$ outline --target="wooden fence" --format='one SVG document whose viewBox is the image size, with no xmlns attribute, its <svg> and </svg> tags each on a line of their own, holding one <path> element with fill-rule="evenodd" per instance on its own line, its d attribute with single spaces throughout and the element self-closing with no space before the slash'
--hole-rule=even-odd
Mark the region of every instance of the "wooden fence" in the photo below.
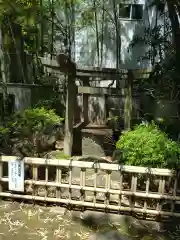
<svg viewBox="0 0 180 240">
<path fill-rule="evenodd" d="M 146 217 L 151 216 L 169 217 L 171 216 L 180 217 L 180 210 L 178 210 L 180 202 L 180 192 L 178 192 L 178 178 L 173 170 L 128 166 L 122 166 L 117 164 L 79 161 L 73 160 L 66 160 L 31 158 L 24 158 L 25 167 L 32 170 L 32 175 L 28 180 L 25 175 L 25 189 L 24 193 L 20 193 L 10 192 L 7 187 L 8 183 L 7 163 L 11 160 L 17 159 L 17 157 L 1 156 L 0 159 L 0 196 L 5 197 L 26 200 L 42 201 L 50 203 L 63 204 L 78 208 L 82 208 L 113 212 L 130 214 L 134 213 L 142 215 Z"/>
</svg>

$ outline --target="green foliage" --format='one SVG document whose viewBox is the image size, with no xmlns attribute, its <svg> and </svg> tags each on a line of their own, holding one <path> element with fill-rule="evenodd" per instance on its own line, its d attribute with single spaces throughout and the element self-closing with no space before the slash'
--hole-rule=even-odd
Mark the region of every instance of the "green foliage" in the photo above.
<svg viewBox="0 0 180 240">
<path fill-rule="evenodd" d="M 108 121 L 115 120 L 113 121 L 118 121 L 122 118 L 119 116 L 114 116 L 107 118 Z"/>
<path fill-rule="evenodd" d="M 69 159 L 69 156 L 65 155 L 63 151 L 55 151 L 57 152 L 53 152 L 52 155 L 54 158 L 59 159 L 64 159 L 62 160 L 66 159 Z"/>
<path fill-rule="evenodd" d="M 180 148 L 179 144 L 172 140 L 168 139 L 167 135 L 163 132 L 153 123 L 149 124 L 141 124 L 136 126 L 133 130 L 124 132 L 117 143 L 116 148 L 122 150 L 122 160 L 124 164 L 138 166 L 156 167 L 165 168 L 172 168 L 176 167 L 179 162 L 180 164 L 179 158 Z"/>
<path fill-rule="evenodd" d="M 66 115 L 65 114 L 65 107 L 62 103 L 61 99 L 60 99 L 56 96 L 50 99 L 44 100 L 40 100 L 36 103 L 38 104 L 35 104 L 35 108 L 40 108 L 42 107 L 48 110 L 53 109 L 54 109 L 54 111 L 57 115 L 62 116 Z"/>
<path fill-rule="evenodd" d="M 13 155 L 20 151 L 21 154 L 28 156 L 40 156 L 37 154 L 51 150 L 57 140 L 61 137 L 62 132 L 58 129 L 56 130 L 55 126 L 60 124 L 63 119 L 58 116 L 53 109 L 49 110 L 43 107 L 39 108 L 28 109 L 20 113 L 13 115 L 11 119 L 6 122 L 5 126 L 0 128 L 0 143 L 2 151 L 7 148 L 11 149 Z"/>
<path fill-rule="evenodd" d="M 23 134 L 27 135 L 34 132 L 39 131 L 44 131 L 46 128 L 58 123 L 59 123 L 63 120 L 60 117 L 55 114 L 54 110 L 47 110 L 46 108 L 40 107 L 42 108 L 38 108 L 28 109 L 21 113 L 17 114 L 14 115 L 12 119 L 12 120 L 7 123 L 7 127 L 12 130 L 13 129 L 14 130 L 13 132 L 17 134 Z"/>
</svg>

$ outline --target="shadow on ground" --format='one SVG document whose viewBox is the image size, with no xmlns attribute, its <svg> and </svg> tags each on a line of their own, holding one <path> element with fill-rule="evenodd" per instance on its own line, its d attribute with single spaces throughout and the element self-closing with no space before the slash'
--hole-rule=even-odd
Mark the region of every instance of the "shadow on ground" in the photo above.
<svg viewBox="0 0 180 240">
<path fill-rule="evenodd" d="M 176 240 L 180 239 L 180 219 L 170 219 L 165 223 L 161 223 L 153 221 L 149 221 L 141 220 L 128 216 L 122 215 L 118 215 L 99 213 L 91 212 L 86 210 L 81 216 L 79 220 L 85 226 L 93 230 L 94 234 L 90 235 L 90 240 L 109 240 L 107 239 L 116 240 L 128 240 L 132 239 L 145 240 L 169 240 L 176 239 Z"/>
</svg>

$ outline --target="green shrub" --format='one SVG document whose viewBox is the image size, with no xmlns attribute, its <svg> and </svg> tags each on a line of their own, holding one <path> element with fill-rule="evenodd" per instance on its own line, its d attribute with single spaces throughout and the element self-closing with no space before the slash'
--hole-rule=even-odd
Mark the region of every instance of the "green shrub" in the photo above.
<svg viewBox="0 0 180 240">
<path fill-rule="evenodd" d="M 9 121 L 4 124 L 4 127 L 0 127 L 1 148 L 9 146 L 9 148 L 21 150 L 26 153 L 24 155 L 36 156 L 37 152 L 42 152 L 46 150 L 53 145 L 56 140 L 60 136 L 56 134 L 60 132 L 55 129 L 54 126 L 60 124 L 63 119 L 58 116 L 53 109 L 49 110 L 43 107 L 37 108 L 28 109 L 22 112 L 23 113 L 14 114 Z M 12 152 L 13 154 L 13 149 Z"/>
<path fill-rule="evenodd" d="M 56 151 L 52 153 L 52 156 L 57 159 L 68 159 L 71 158 L 67 155 L 65 155 L 63 151 Z"/>
<path fill-rule="evenodd" d="M 33 132 L 39 131 L 43 131 L 49 127 L 55 124 L 59 124 L 63 119 L 56 115 L 53 109 L 49 110 L 43 107 L 39 108 L 28 109 L 26 110 L 21 113 L 15 114 L 12 118 L 7 124 L 7 128 L 15 130 L 14 131 L 14 133 L 26 135 L 30 134 Z"/>
<path fill-rule="evenodd" d="M 54 97 L 50 99 L 44 100 L 40 100 L 36 103 L 34 107 L 37 108 L 41 108 L 41 107 L 45 108 L 49 110 L 54 109 L 55 113 L 60 116 L 64 116 L 65 114 L 65 107 L 62 103 L 62 100 L 57 96 Z"/>
<path fill-rule="evenodd" d="M 154 123 L 149 124 L 141 124 L 137 126 L 131 131 L 125 131 L 121 136 L 116 145 L 116 148 L 122 151 L 121 158 L 122 156 L 121 162 L 128 165 L 141 166 L 155 167 L 166 168 L 173 168 L 180 164 L 179 157 L 180 149 L 179 144 L 172 140 L 168 138 L 166 134 L 159 129 Z"/>
</svg>

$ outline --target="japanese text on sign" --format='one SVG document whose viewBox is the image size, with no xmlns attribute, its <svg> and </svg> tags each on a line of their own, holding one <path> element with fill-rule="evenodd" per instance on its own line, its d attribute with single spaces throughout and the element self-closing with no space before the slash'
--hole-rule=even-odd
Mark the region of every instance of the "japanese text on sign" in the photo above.
<svg viewBox="0 0 180 240">
<path fill-rule="evenodd" d="M 18 160 L 12 160 L 8 162 L 9 178 L 9 190 L 14 191 L 24 192 L 24 161 L 22 160 Z"/>
</svg>

